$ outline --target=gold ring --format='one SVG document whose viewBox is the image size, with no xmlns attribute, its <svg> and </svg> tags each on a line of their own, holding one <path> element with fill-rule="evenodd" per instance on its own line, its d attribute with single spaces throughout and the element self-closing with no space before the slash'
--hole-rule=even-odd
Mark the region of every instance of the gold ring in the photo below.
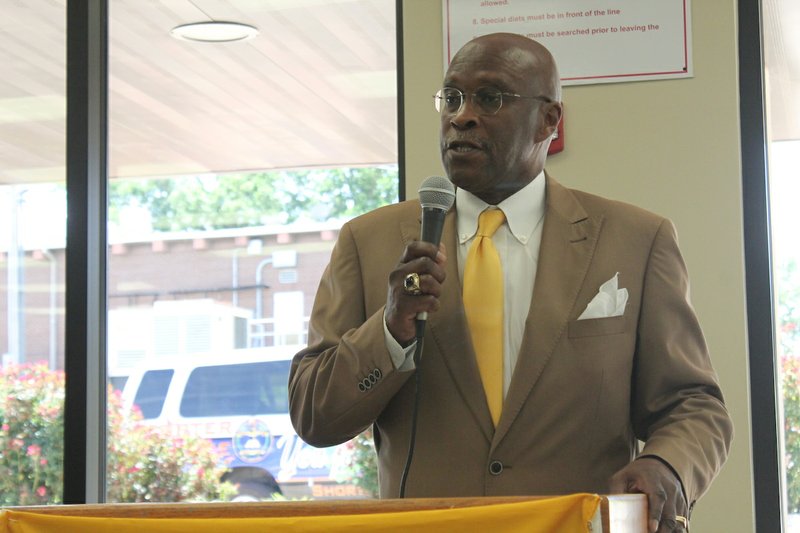
<svg viewBox="0 0 800 533">
<path fill-rule="evenodd" d="M 415 273 L 411 273 L 405 276 L 403 286 L 404 290 L 407 294 L 414 295 L 418 295 L 423 294 L 420 285 L 420 279 L 419 274 Z"/>
<path fill-rule="evenodd" d="M 679 516 L 675 516 L 675 519 L 676 523 L 681 524 L 684 529 L 688 532 L 689 528 L 689 522 L 687 518 L 683 516 L 677 515 Z"/>
</svg>

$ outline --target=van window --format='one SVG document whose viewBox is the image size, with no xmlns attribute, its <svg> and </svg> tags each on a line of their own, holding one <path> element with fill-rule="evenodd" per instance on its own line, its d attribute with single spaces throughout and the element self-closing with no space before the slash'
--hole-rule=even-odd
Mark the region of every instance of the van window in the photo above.
<svg viewBox="0 0 800 533">
<path fill-rule="evenodd" d="M 144 419 L 148 419 L 157 418 L 161 414 L 168 389 L 174 373 L 173 369 L 164 369 L 162 370 L 149 370 L 144 373 L 134 399 L 134 403 L 141 409 Z"/>
<path fill-rule="evenodd" d="M 198 367 L 190 373 L 180 405 L 180 414 L 184 417 L 202 417 L 273 414 L 288 414 L 288 379 L 290 360 Z"/>
</svg>

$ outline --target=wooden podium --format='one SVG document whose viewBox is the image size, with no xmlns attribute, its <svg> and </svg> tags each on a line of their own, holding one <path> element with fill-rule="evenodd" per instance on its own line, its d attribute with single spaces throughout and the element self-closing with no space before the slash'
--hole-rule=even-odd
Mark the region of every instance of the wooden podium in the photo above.
<svg viewBox="0 0 800 533">
<path fill-rule="evenodd" d="M 57 517 L 106 518 L 124 518 L 133 523 L 137 520 L 146 519 L 216 519 L 293 517 L 297 519 L 297 525 L 303 518 L 312 517 L 398 513 L 438 510 L 454 510 L 508 504 L 518 504 L 548 501 L 546 497 L 477 497 L 471 498 L 417 499 L 304 501 L 244 503 L 108 504 L 13 507 L 3 510 L 0 533 L 22 531 L 21 523 L 27 518 L 46 518 L 52 520 Z M 647 529 L 647 506 L 645 495 L 632 494 L 626 495 L 600 496 L 599 516 L 595 516 L 585 531 L 609 533 L 645 533 Z M 44 531 L 40 525 L 24 531 Z M 110 523 L 108 529 L 98 528 L 93 531 L 114 531 Z M 463 524 L 465 531 L 473 530 L 468 522 Z M 58 526 L 59 531 L 73 530 L 65 527 Z M 143 531 L 147 530 L 147 525 L 141 525 Z M 304 530 L 298 526 L 293 531 Z M 492 533 L 500 533 L 501 527 Z M 12 522 L 18 523 L 17 530 Z M 558 500 L 558 496 L 548 500 Z"/>
</svg>

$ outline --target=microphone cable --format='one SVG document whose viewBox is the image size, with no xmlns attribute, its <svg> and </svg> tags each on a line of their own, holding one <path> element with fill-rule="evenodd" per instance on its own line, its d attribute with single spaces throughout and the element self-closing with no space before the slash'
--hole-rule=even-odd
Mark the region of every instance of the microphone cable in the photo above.
<svg viewBox="0 0 800 533">
<path fill-rule="evenodd" d="M 399 497 L 405 499 L 405 492 L 406 484 L 413 458 L 414 452 L 420 398 L 421 368 L 421 357 L 426 320 L 416 320 L 416 345 L 413 357 L 415 366 L 414 387 L 414 398 L 412 410 L 410 437 L 407 459 L 401 477 Z"/>
</svg>

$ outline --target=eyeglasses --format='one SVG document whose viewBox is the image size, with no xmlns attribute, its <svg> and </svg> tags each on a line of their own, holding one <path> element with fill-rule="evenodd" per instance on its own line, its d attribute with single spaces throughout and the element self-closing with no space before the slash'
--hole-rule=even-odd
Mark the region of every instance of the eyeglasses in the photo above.
<svg viewBox="0 0 800 533">
<path fill-rule="evenodd" d="M 434 96 L 434 104 L 437 111 L 444 114 L 456 114 L 461 110 L 465 100 L 465 95 L 470 95 L 473 107 L 477 109 L 479 114 L 486 115 L 494 115 L 499 111 L 503 103 L 503 97 L 521 98 L 538 100 L 549 103 L 554 101 L 546 96 L 527 96 L 513 93 L 503 92 L 494 88 L 481 87 L 470 93 L 465 93 L 458 89 L 446 87 L 439 90 Z"/>
</svg>

